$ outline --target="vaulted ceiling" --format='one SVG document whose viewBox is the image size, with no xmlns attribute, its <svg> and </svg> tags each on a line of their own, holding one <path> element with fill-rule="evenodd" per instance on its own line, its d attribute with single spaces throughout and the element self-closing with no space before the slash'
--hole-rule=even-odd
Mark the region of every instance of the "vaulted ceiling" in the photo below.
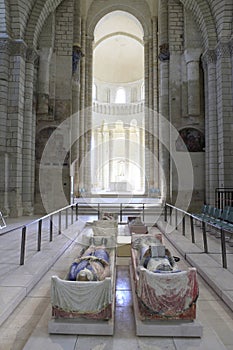
<svg viewBox="0 0 233 350">
<path fill-rule="evenodd" d="M 128 13 L 121 11 L 115 11 L 103 17 L 99 22 L 96 27 L 94 35 L 95 39 L 94 56 L 94 76 L 99 80 L 111 83 L 126 83 L 136 81 L 143 78 L 144 60 L 143 35 L 144 35 L 142 26 L 136 18 Z"/>
</svg>

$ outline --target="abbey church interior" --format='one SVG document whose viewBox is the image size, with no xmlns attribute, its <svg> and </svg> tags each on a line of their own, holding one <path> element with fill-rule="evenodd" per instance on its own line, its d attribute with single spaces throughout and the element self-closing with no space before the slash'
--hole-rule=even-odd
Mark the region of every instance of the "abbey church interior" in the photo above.
<svg viewBox="0 0 233 350">
<path fill-rule="evenodd" d="M 232 1 L 168 1 L 164 0 L 132 1 L 67 1 L 2 1 L 1 6 L 1 154 L 0 206 L 2 214 L 14 217 L 51 211 L 61 207 L 78 197 L 115 196 L 135 196 L 158 197 L 165 201 L 198 211 L 203 203 L 215 204 L 215 189 L 232 187 L 232 78 L 233 74 L 232 41 Z"/>
<path fill-rule="evenodd" d="M 233 346 L 233 338 L 229 331 L 226 335 L 213 320 L 221 317 L 225 328 L 233 326 L 233 285 L 232 281 L 233 265 L 233 29 L 233 0 L 0 0 L 0 237 L 3 241 L 0 262 L 0 291 L 6 304 L 0 313 L 0 334 L 4 334 L 3 350 L 8 349 L 9 327 L 14 310 L 25 297 L 39 300 L 43 288 L 33 292 L 32 285 L 35 286 L 69 247 L 64 238 L 77 243 L 77 238 L 69 225 L 77 225 L 77 232 L 82 231 L 93 217 L 101 219 L 101 204 L 106 212 L 117 211 L 120 235 L 131 215 L 141 217 L 144 233 L 148 233 L 147 226 L 158 229 L 164 234 L 166 245 L 176 247 L 175 255 L 183 256 L 182 268 L 186 268 L 186 263 L 196 267 L 201 280 L 200 320 L 204 328 L 202 341 L 187 343 L 161 343 L 152 336 L 136 343 L 132 326 L 130 336 L 116 326 L 117 342 L 114 347 L 105 339 L 101 340 L 70 337 L 70 343 L 62 338 L 47 338 L 48 315 L 44 314 L 49 302 L 47 293 L 43 299 L 40 317 L 46 318 L 46 332 L 45 349 L 99 350 L 122 349 L 122 344 L 141 349 L 186 349 L 206 350 L 213 340 L 212 350 L 230 350 Z M 14 333 L 18 350 L 42 349 L 35 340 L 43 327 L 32 321 L 29 331 L 21 319 L 22 332 Z M 117 280 L 129 275 L 130 242 L 121 238 L 116 249 Z M 133 292 L 123 281 L 116 283 L 116 296 Z M 120 317 L 124 300 L 116 297 L 116 320 Z M 132 317 L 126 313 L 121 327 L 133 324 Z M 44 243 L 43 228 L 48 219 L 49 238 Z M 18 226 L 21 233 L 13 241 L 10 237 Z M 31 243 L 31 234 L 36 233 L 38 237 Z M 61 242 L 54 240 L 56 229 Z M 15 275 L 19 268 L 22 281 Z M 35 228 L 34 232 L 29 223 L 34 220 Z M 44 258 L 35 256 L 43 250 Z M 126 252 L 121 253 L 121 245 L 125 245 Z M 131 312 L 131 305 L 125 308 Z M 34 281 L 29 283 L 29 275 Z M 71 254 L 64 261 L 71 259 Z"/>
</svg>

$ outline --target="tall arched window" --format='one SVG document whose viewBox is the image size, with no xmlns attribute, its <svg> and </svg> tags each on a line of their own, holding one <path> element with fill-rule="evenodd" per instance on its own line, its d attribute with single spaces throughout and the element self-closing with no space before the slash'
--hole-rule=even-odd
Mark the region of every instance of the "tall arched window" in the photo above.
<svg viewBox="0 0 233 350">
<path fill-rule="evenodd" d="M 144 100 L 145 98 L 145 84 L 143 83 L 141 87 L 141 100 Z"/>
<path fill-rule="evenodd" d="M 121 88 L 118 89 L 116 93 L 115 103 L 126 103 L 126 93 L 125 89 L 121 87 Z"/>
<path fill-rule="evenodd" d="M 93 96 L 93 101 L 96 101 L 97 99 L 97 87 L 95 83 L 93 83 L 93 92 L 92 90 Z"/>
</svg>

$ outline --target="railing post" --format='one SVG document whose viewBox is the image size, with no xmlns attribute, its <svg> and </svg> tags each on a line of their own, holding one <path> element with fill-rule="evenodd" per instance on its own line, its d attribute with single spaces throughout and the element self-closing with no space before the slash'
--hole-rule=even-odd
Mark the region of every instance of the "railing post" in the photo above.
<svg viewBox="0 0 233 350">
<path fill-rule="evenodd" d="M 66 230 L 68 227 L 68 208 L 66 208 Z"/>
<path fill-rule="evenodd" d="M 61 232 L 61 211 L 59 211 L 59 216 L 58 229 L 58 233 L 60 236 Z"/>
<path fill-rule="evenodd" d="M 185 235 L 185 221 L 186 217 L 185 219 L 185 213 L 182 220 L 182 233 L 184 237 Z"/>
<path fill-rule="evenodd" d="M 71 224 L 73 224 L 73 205 L 71 205 Z"/>
<path fill-rule="evenodd" d="M 78 219 L 78 203 L 76 203 L 76 222 Z"/>
<path fill-rule="evenodd" d="M 144 202 L 143 204 L 143 223 L 145 219 L 144 206 Z"/>
<path fill-rule="evenodd" d="M 38 238 L 37 247 L 37 251 L 40 251 L 41 249 L 41 241 L 42 227 L 42 220 L 39 220 L 38 225 Z"/>
<path fill-rule="evenodd" d="M 172 215 L 173 209 L 170 205 L 169 216 L 170 214 L 170 225 L 172 225 Z"/>
<path fill-rule="evenodd" d="M 165 211 L 165 214 L 164 212 L 165 218 L 164 219 L 166 223 L 167 221 L 167 205 L 165 202 L 165 209 L 164 207 Z"/>
<path fill-rule="evenodd" d="M 222 264 L 223 268 L 227 268 L 227 264 L 226 249 L 225 235 L 225 231 L 221 228 L 221 240 L 222 256 Z"/>
<path fill-rule="evenodd" d="M 120 221 L 122 224 L 122 202 L 120 205 Z"/>
<path fill-rule="evenodd" d="M 51 215 L 50 218 L 50 236 L 49 241 L 52 242 L 53 238 L 53 215 Z"/>
<path fill-rule="evenodd" d="M 191 231 L 192 243 L 195 243 L 195 239 L 194 228 L 193 216 L 191 214 L 190 219 L 190 225 Z"/>
<path fill-rule="evenodd" d="M 178 228 L 178 211 L 179 210 L 175 209 L 175 225 L 176 231 Z"/>
<path fill-rule="evenodd" d="M 100 204 L 98 202 L 98 221 L 100 218 Z"/>
<path fill-rule="evenodd" d="M 20 263 L 20 265 L 24 265 L 25 256 L 25 252 L 26 238 L 26 227 L 25 225 L 22 229 L 21 245 Z"/>
<path fill-rule="evenodd" d="M 204 251 L 206 253 L 208 253 L 208 248 L 207 239 L 206 230 L 206 226 L 204 221 L 202 221 L 202 229 L 203 235 Z"/>
</svg>

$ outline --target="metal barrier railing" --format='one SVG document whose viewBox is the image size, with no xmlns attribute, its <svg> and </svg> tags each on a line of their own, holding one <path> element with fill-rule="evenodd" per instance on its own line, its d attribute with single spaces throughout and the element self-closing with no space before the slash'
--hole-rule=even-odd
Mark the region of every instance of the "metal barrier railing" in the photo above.
<svg viewBox="0 0 233 350">
<path fill-rule="evenodd" d="M 37 251 L 41 251 L 42 235 L 42 227 L 44 221 L 49 219 L 50 223 L 49 224 L 49 241 L 52 242 L 54 235 L 54 219 L 55 215 L 58 215 L 58 234 L 61 234 L 62 230 L 62 212 L 65 212 L 65 228 L 68 228 L 69 222 L 69 210 L 71 210 L 71 220 L 70 224 L 73 224 L 74 220 L 74 208 L 75 210 L 75 219 L 78 220 L 78 214 L 77 204 L 73 204 L 63 208 L 46 215 L 27 224 L 21 225 L 9 230 L 3 231 L 0 235 L 1 236 L 5 235 L 17 230 L 21 230 L 21 238 L 20 261 L 20 265 L 24 265 L 25 260 L 26 240 L 27 234 L 27 230 L 30 226 L 38 224 L 37 231 Z"/>
<path fill-rule="evenodd" d="M 21 230 L 21 238 L 20 261 L 20 265 L 24 265 L 25 261 L 26 241 L 28 228 L 33 225 L 37 225 L 37 251 L 41 251 L 42 239 L 42 230 L 43 224 L 45 220 L 49 220 L 49 242 L 52 242 L 54 237 L 54 219 L 57 214 L 58 216 L 58 235 L 60 235 L 62 231 L 62 214 L 65 213 L 65 229 L 67 229 L 69 225 L 74 223 L 74 215 L 77 222 L 79 215 L 82 215 L 84 209 L 86 210 L 86 214 L 93 214 L 93 209 L 95 213 L 100 219 L 101 210 L 109 211 L 109 208 L 120 216 L 120 223 L 122 223 L 123 217 L 125 215 L 131 215 L 135 213 L 140 213 L 143 221 L 145 218 L 145 208 L 154 208 L 158 206 L 150 204 L 142 203 L 135 203 L 131 204 L 127 203 L 121 203 L 113 205 L 109 205 L 97 203 L 81 203 L 83 204 L 77 202 L 48 214 L 29 223 L 22 225 L 18 226 L 14 228 L 0 233 L 0 237 L 16 230 Z M 68 221 L 70 216 L 70 222 Z"/>
<path fill-rule="evenodd" d="M 145 218 L 145 214 L 150 208 L 150 210 L 154 210 L 159 207 L 158 204 L 146 203 L 137 202 L 133 203 L 116 203 L 112 204 L 90 203 L 77 203 L 78 214 L 82 213 L 90 214 L 88 215 L 94 214 L 98 215 L 99 219 L 101 215 L 101 211 L 111 212 L 116 213 L 119 217 L 119 224 L 123 223 L 123 216 L 137 215 L 141 215 L 144 222 Z"/>
<path fill-rule="evenodd" d="M 227 268 L 227 259 L 225 234 L 227 230 L 222 228 L 222 227 L 218 229 L 217 227 L 209 222 L 206 222 L 196 216 L 195 215 L 178 208 L 170 204 L 166 203 L 164 209 L 164 218 L 165 222 L 168 222 L 168 215 L 170 218 L 170 224 L 172 225 L 173 215 L 175 219 L 175 227 L 177 230 L 178 226 L 178 222 L 177 218 L 179 213 L 183 214 L 182 215 L 182 233 L 185 237 L 186 235 L 186 221 L 188 217 L 190 221 L 190 230 L 192 243 L 195 243 L 195 237 L 194 220 L 200 221 L 201 225 L 203 241 L 204 253 L 208 254 L 209 253 L 208 246 L 207 231 L 206 227 L 207 225 L 211 227 L 220 231 L 221 237 L 221 246 L 222 266 L 223 268 Z M 174 216 L 173 214 L 173 210 L 174 212 Z"/>
</svg>

